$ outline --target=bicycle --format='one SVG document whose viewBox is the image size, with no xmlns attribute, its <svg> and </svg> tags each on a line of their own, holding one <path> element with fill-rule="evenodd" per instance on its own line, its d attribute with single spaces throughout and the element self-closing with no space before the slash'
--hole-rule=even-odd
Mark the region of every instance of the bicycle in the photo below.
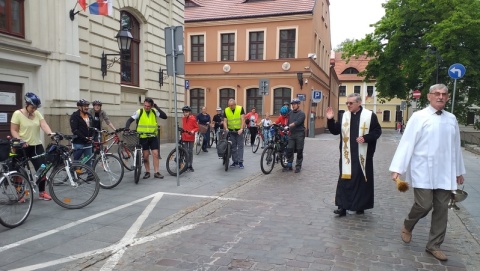
<svg viewBox="0 0 480 271">
<path fill-rule="evenodd" d="M 202 133 L 196 132 L 195 135 L 195 140 L 194 142 L 195 152 L 198 156 L 199 155 L 202 149 L 202 144 L 203 146 L 204 137 Z"/>
<path fill-rule="evenodd" d="M 166 168 L 168 172 L 171 176 L 177 176 L 177 163 L 178 165 L 179 173 L 180 175 L 186 171 L 188 167 L 189 155 L 187 150 L 184 144 L 185 142 L 182 140 L 181 133 L 189 133 L 181 128 L 177 128 L 180 133 L 178 144 L 178 150 L 180 155 L 178 156 L 176 153 L 176 148 L 175 148 L 171 151 L 167 157 L 166 164 Z"/>
<path fill-rule="evenodd" d="M 252 152 L 255 153 L 257 152 L 261 142 L 264 142 L 265 139 L 264 138 L 263 129 L 270 129 L 270 127 L 262 127 L 258 132 L 256 136 L 255 137 L 254 143 L 252 145 Z"/>
<path fill-rule="evenodd" d="M 72 162 L 70 155 L 70 151 L 68 147 L 59 143 L 62 140 L 71 140 L 76 136 L 64 135 L 60 133 L 52 133 L 50 136 L 54 142 L 50 143 L 47 147 L 45 153 L 31 157 L 26 156 L 25 148 L 21 147 L 17 148 L 13 157 L 14 168 L 27 178 L 35 191 L 37 186 L 35 182 L 45 177 L 49 188 L 49 192 L 53 200 L 62 207 L 69 209 L 77 209 L 82 208 L 90 204 L 97 196 L 100 188 L 100 184 L 98 176 L 92 168 L 79 162 Z M 34 178 L 29 162 L 42 156 L 46 156 L 46 162 L 45 169 L 40 174 Z M 17 153 L 18 149 L 23 150 L 23 156 L 19 157 Z M 23 145 L 22 141 L 18 139 L 11 139 L 20 141 L 19 144 Z M 48 177 L 46 177 L 49 172 L 51 172 Z"/>
<path fill-rule="evenodd" d="M 0 163 L 0 224 L 9 228 L 14 228 L 19 226 L 24 223 L 31 211 L 33 204 L 33 189 L 26 176 L 23 175 L 19 172 L 12 169 L 12 158 L 8 158 L 8 159 Z"/>
<path fill-rule="evenodd" d="M 250 130 L 246 127 L 245 129 L 244 127 L 243 133 L 244 137 L 245 145 L 249 145 L 251 142 Z"/>
<path fill-rule="evenodd" d="M 155 136 L 157 135 L 153 133 L 140 133 L 134 130 L 130 130 L 128 131 L 124 131 L 124 138 L 127 137 L 135 138 L 136 140 L 135 141 L 131 140 L 130 139 L 130 144 L 134 143 L 133 150 L 133 162 L 134 180 L 135 184 L 138 184 L 144 162 L 143 155 L 143 148 L 139 141 L 140 135 L 144 135 L 148 137 Z M 131 149 L 132 146 L 131 146 L 126 145 Z"/>
<path fill-rule="evenodd" d="M 117 146 L 117 151 L 118 157 L 120 160 L 124 168 L 130 171 L 134 170 L 133 169 L 133 157 L 132 152 L 128 147 L 128 143 L 125 142 L 125 138 L 121 140 L 118 134 L 120 132 L 122 132 L 126 129 L 122 128 L 119 128 L 112 132 L 108 133 L 106 131 L 102 131 L 105 135 L 110 136 L 103 141 L 102 144 L 112 141 L 109 145 L 104 148 L 104 153 L 108 153 L 115 143 Z"/>
<path fill-rule="evenodd" d="M 210 139 L 208 145 L 209 143 L 209 147 L 213 146 L 213 143 L 216 142 L 217 142 L 218 138 L 217 139 L 217 134 L 214 129 L 215 128 L 211 127 L 210 132 Z"/>
<path fill-rule="evenodd" d="M 119 158 L 112 154 L 107 152 L 115 142 L 112 142 L 107 148 L 103 149 L 103 144 L 108 141 L 102 141 L 102 134 L 108 134 L 108 132 L 104 130 L 99 130 L 95 128 L 92 128 L 97 136 L 97 141 L 94 141 L 92 146 L 87 148 L 93 148 L 93 153 L 90 155 L 82 158 L 81 162 L 84 164 L 89 164 L 87 163 L 93 160 L 92 167 L 97 174 L 100 180 L 100 187 L 107 189 L 111 189 L 115 187 L 122 181 L 124 174 L 124 166 Z"/>
<path fill-rule="evenodd" d="M 273 170 L 275 163 L 280 163 L 283 168 L 287 168 L 287 159 L 286 150 L 288 143 L 287 130 L 284 130 L 281 125 L 273 124 L 270 130 L 272 139 L 268 142 L 268 146 L 264 150 L 262 153 L 260 163 L 261 169 L 264 174 L 269 174 Z"/>
<path fill-rule="evenodd" d="M 222 161 L 225 171 L 228 171 L 229 167 L 229 163 L 232 153 L 231 154 L 232 143 L 230 139 L 230 134 L 233 133 L 237 133 L 234 131 L 229 131 L 227 132 L 223 130 L 220 130 L 219 133 L 221 133 L 221 138 L 225 138 L 227 142 L 226 148 L 224 153 L 222 157 Z"/>
</svg>

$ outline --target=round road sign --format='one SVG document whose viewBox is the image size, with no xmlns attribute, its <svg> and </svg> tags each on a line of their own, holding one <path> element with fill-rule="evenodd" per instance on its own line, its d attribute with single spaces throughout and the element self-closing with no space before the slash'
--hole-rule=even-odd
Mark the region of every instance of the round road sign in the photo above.
<svg viewBox="0 0 480 271">
<path fill-rule="evenodd" d="M 421 97 L 421 92 L 418 90 L 414 90 L 413 93 L 413 98 L 418 99 Z"/>
</svg>

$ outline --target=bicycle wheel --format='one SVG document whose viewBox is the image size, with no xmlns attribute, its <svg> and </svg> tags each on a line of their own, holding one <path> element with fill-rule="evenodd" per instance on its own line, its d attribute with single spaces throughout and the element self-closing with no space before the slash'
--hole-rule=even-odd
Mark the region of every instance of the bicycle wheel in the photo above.
<svg viewBox="0 0 480 271">
<path fill-rule="evenodd" d="M 227 149 L 225 150 L 224 159 L 224 167 L 225 171 L 228 171 L 229 167 L 229 162 L 231 154 L 231 143 L 228 143 L 227 145 Z"/>
<path fill-rule="evenodd" d="M 142 169 L 142 160 L 140 159 L 143 159 L 142 155 L 143 155 L 141 150 L 139 149 L 138 149 L 136 154 L 134 170 L 134 180 L 135 184 L 138 184 L 140 177 Z"/>
<path fill-rule="evenodd" d="M 275 152 L 273 147 L 271 146 L 267 146 L 262 153 L 260 162 L 261 164 L 261 169 L 264 174 L 269 174 L 273 170 L 275 163 Z"/>
<path fill-rule="evenodd" d="M 119 157 L 121 162 L 125 169 L 132 171 L 133 169 L 133 153 L 124 145 L 119 145 L 118 150 L 118 157 Z"/>
<path fill-rule="evenodd" d="M 98 156 L 94 162 L 93 167 L 98 176 L 100 180 L 100 185 L 102 188 L 109 189 L 116 187 L 122 180 L 124 175 L 124 168 L 119 158 L 110 153 L 106 153 L 103 160 L 101 155 Z"/>
<path fill-rule="evenodd" d="M 248 131 L 244 136 L 245 137 L 244 141 L 245 139 L 245 145 L 249 145 L 251 143 L 251 139 L 250 134 Z"/>
<path fill-rule="evenodd" d="M 255 140 L 252 145 L 252 152 L 255 153 L 258 151 L 259 146 L 261 142 L 261 138 L 260 135 L 257 134 L 255 138 Z"/>
<path fill-rule="evenodd" d="M 213 145 L 215 138 L 215 133 L 212 127 L 210 131 L 210 136 L 209 143 L 208 143 L 210 147 Z"/>
<path fill-rule="evenodd" d="M 279 157 L 280 163 L 283 168 L 286 168 L 288 163 L 288 159 L 286 153 L 286 151 L 279 153 Z"/>
<path fill-rule="evenodd" d="M 33 191 L 30 183 L 25 176 L 17 172 L 9 174 L 9 177 L 11 182 L 9 183 L 6 178 L 0 184 L 0 224 L 9 228 L 14 228 L 22 224 L 27 218 L 32 208 L 33 200 Z"/>
<path fill-rule="evenodd" d="M 198 141 L 195 142 L 196 146 L 195 144 L 195 152 L 197 155 L 200 154 L 201 150 L 202 150 L 203 140 L 203 136 L 201 133 L 198 137 Z"/>
<path fill-rule="evenodd" d="M 176 149 L 173 149 L 169 154 L 167 158 L 166 165 L 167 170 L 170 175 L 172 176 L 176 176 L 177 174 L 177 158 L 178 160 L 178 165 L 180 173 L 180 174 L 184 173 L 187 169 L 188 154 L 186 150 L 184 148 L 180 147 L 178 149 L 180 154 L 179 158 L 176 154 Z"/>
<path fill-rule="evenodd" d="M 53 200 L 59 205 L 68 209 L 77 209 L 82 208 L 90 204 L 97 196 L 100 188 L 100 184 L 98 176 L 92 168 L 82 163 L 75 162 L 70 165 L 69 170 L 64 166 L 55 169 L 55 170 L 51 175 L 49 181 L 49 191 Z M 70 180 L 69 175 L 71 176 L 72 180 Z"/>
</svg>

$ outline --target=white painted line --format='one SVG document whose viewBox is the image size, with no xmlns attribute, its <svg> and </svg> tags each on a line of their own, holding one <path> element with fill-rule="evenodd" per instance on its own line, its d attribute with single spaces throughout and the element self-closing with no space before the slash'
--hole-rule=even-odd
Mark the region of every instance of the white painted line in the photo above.
<svg viewBox="0 0 480 271">
<path fill-rule="evenodd" d="M 108 247 L 100 249 L 69 256 L 63 258 L 42 263 L 23 267 L 15 269 L 9 271 L 21 271 L 34 270 L 51 267 L 59 264 L 66 263 L 84 258 L 89 257 L 107 252 L 113 251 L 117 249 L 119 244 L 115 244 Z M 162 233 L 152 236 L 141 238 L 135 239 L 128 243 L 124 244 L 123 250 L 129 246 L 132 246 L 141 244 L 161 238 L 165 237 L 185 231 L 192 229 L 202 223 L 193 224 L 181 227 L 178 229 Z"/>
<path fill-rule="evenodd" d="M 117 246 L 122 248 L 115 253 L 112 257 L 111 256 L 99 271 L 109 271 L 113 270 L 123 255 L 125 251 L 124 247 L 128 244 L 132 242 L 135 237 L 143 224 L 155 207 L 160 200 L 164 194 L 159 194 L 154 197 L 150 203 L 129 229 L 124 236 L 119 242 Z"/>
</svg>

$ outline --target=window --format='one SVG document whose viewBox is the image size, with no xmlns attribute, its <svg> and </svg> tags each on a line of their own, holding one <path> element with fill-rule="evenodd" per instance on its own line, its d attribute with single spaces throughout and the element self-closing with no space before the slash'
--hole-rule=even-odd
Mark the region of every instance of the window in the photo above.
<svg viewBox="0 0 480 271">
<path fill-rule="evenodd" d="M 25 38 L 24 23 L 24 0 L 0 0 L 0 32 L 6 34 L 20 37 Z"/>
<path fill-rule="evenodd" d="M 360 94 L 361 88 L 361 86 L 354 86 L 354 93 Z"/>
<path fill-rule="evenodd" d="M 250 88 L 252 89 L 247 89 L 246 95 L 247 93 L 246 111 L 250 112 L 253 107 L 257 108 L 256 109 L 256 112 L 260 115 L 262 115 L 262 95 L 260 95 L 259 90 L 259 88 Z"/>
<path fill-rule="evenodd" d="M 228 100 L 231 99 L 235 99 L 235 89 L 225 88 L 224 89 L 220 89 L 220 95 L 219 106 L 222 108 L 226 108 L 228 105 Z"/>
<path fill-rule="evenodd" d="M 191 61 L 194 62 L 199 62 L 204 61 L 204 36 L 202 35 L 193 35 L 195 36 L 191 36 Z"/>
<path fill-rule="evenodd" d="M 294 29 L 291 29 L 287 30 L 280 30 L 280 43 L 279 54 L 279 58 L 295 58 L 295 52 L 296 34 L 296 30 Z"/>
<path fill-rule="evenodd" d="M 139 63 L 140 59 L 139 55 L 140 49 L 140 24 L 133 15 L 127 12 L 123 11 L 121 13 L 120 26 L 122 30 L 128 30 L 132 34 L 133 38 L 130 49 L 130 54 L 124 55 L 121 56 L 121 83 L 124 84 L 136 86 L 139 86 Z"/>
<path fill-rule="evenodd" d="M 235 35 L 234 33 L 231 33 L 227 34 L 221 34 L 221 61 L 232 61 L 234 60 L 235 46 Z"/>
<path fill-rule="evenodd" d="M 383 110 L 383 122 L 389 122 L 390 120 L 390 112 L 389 110 L 385 110 L 384 112 Z"/>
<path fill-rule="evenodd" d="M 185 2 L 185 6 L 186 8 L 193 7 L 197 7 L 199 6 L 195 3 L 189 0 L 186 0 Z"/>
<path fill-rule="evenodd" d="M 356 69 L 351 67 L 346 69 L 340 74 L 357 74 L 360 72 Z"/>
<path fill-rule="evenodd" d="M 250 32 L 249 35 L 249 60 L 263 60 L 264 42 L 264 34 L 263 30 L 258 32 Z"/>
<path fill-rule="evenodd" d="M 374 87 L 372 86 L 367 86 L 367 95 L 368 97 L 372 97 L 373 95 L 373 91 Z"/>
<path fill-rule="evenodd" d="M 201 108 L 203 107 L 205 103 L 204 98 L 204 89 L 195 88 L 190 90 L 190 106 L 192 109 L 192 113 L 199 113 L 201 112 Z"/>
<path fill-rule="evenodd" d="M 346 96 L 346 86 L 339 86 L 339 96 Z"/>
<path fill-rule="evenodd" d="M 286 102 L 290 103 L 291 99 L 291 89 L 289 88 L 276 88 L 278 89 L 274 89 L 274 110 L 273 114 L 279 114 L 280 109 L 283 105 Z"/>
</svg>

